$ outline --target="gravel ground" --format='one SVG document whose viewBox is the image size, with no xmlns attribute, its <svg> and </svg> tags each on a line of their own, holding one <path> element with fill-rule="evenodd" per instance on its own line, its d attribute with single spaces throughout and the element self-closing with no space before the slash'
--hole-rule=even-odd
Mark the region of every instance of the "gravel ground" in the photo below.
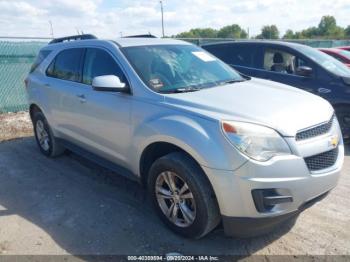
<svg viewBox="0 0 350 262">
<path fill-rule="evenodd" d="M 16 138 L 32 136 L 33 134 L 33 130 L 31 121 L 28 112 L 20 112 L 16 113 L 12 113 L 0 114 L 0 143 L 1 141 L 10 140 Z"/>
<path fill-rule="evenodd" d="M 291 221 L 277 229 L 272 234 L 250 239 L 237 239 L 224 237 L 221 227 L 200 240 L 190 240 L 179 237 L 164 227 L 151 208 L 144 191 L 139 185 L 123 178 L 73 154 L 69 154 L 56 159 L 49 159 L 40 154 L 31 133 L 30 121 L 26 113 L 20 113 L 17 117 L 12 114 L 0 115 L 0 135 L 2 141 L 0 145 L 0 254 L 44 254 L 48 255 L 69 254 L 81 255 L 86 254 L 165 254 L 171 252 L 179 252 L 183 254 L 233 254 L 245 256 L 252 254 L 299 255 L 350 254 L 350 158 L 348 149 L 342 176 L 337 187 L 324 199 L 303 212 L 296 221 Z"/>
</svg>

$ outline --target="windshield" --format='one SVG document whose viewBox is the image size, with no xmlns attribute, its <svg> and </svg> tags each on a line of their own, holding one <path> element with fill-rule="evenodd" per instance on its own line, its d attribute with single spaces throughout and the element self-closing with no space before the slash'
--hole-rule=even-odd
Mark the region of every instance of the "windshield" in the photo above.
<svg viewBox="0 0 350 262">
<path fill-rule="evenodd" d="M 316 49 L 306 46 L 300 46 L 296 48 L 296 49 L 311 59 L 316 63 L 321 65 L 324 68 L 334 74 L 339 76 L 350 77 L 350 69 L 336 59 Z"/>
<path fill-rule="evenodd" d="M 350 60 L 350 51 L 342 50 L 340 50 L 339 53 L 345 57 Z"/>
<path fill-rule="evenodd" d="M 230 82 L 241 81 L 245 80 L 239 74 L 226 64 L 200 48 L 192 45 L 153 45 L 151 46 L 143 46 L 129 47 L 121 48 L 124 54 L 145 84 L 154 91 L 162 93 L 170 93 L 178 91 L 194 91 L 223 84 Z"/>
</svg>

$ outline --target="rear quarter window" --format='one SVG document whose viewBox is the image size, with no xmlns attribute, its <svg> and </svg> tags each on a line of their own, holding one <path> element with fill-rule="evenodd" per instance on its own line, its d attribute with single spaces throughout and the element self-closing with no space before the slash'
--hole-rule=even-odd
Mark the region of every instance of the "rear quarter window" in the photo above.
<svg viewBox="0 0 350 262">
<path fill-rule="evenodd" d="M 30 73 L 34 72 L 38 67 L 52 51 L 50 50 L 41 50 L 37 56 L 35 60 L 30 69 Z"/>
</svg>

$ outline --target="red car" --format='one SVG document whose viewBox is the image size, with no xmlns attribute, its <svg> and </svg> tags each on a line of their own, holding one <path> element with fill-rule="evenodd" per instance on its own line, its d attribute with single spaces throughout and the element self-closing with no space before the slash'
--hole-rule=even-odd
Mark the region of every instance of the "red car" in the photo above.
<svg viewBox="0 0 350 262">
<path fill-rule="evenodd" d="M 319 48 L 319 50 L 335 58 L 349 67 L 350 67 L 350 51 L 344 50 L 346 49 L 332 48 Z"/>
<path fill-rule="evenodd" d="M 340 47 L 335 47 L 338 49 L 347 50 L 345 51 L 350 51 L 350 46 L 342 46 Z"/>
</svg>

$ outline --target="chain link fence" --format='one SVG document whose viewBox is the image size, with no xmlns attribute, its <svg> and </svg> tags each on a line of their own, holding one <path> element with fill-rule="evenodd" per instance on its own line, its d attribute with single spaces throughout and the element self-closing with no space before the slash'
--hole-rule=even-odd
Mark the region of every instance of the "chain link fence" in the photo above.
<svg viewBox="0 0 350 262">
<path fill-rule="evenodd" d="M 35 58 L 41 47 L 42 47 L 49 41 L 43 39 L 39 40 L 35 39 L 19 38 L 0 38 L 0 113 L 9 112 L 15 112 L 25 110 L 27 110 L 27 101 L 24 84 L 25 77 L 26 77 Z"/>
<path fill-rule="evenodd" d="M 9 112 L 16 112 L 28 109 L 24 84 L 24 80 L 27 75 L 34 60 L 41 47 L 47 44 L 50 39 L 46 38 L 22 38 L 0 37 L 0 113 Z M 314 47 L 330 47 L 350 45 L 350 40 L 302 40 L 298 41 L 294 40 L 288 40 L 290 41 L 297 42 Z M 217 38 L 213 39 L 208 39 L 188 38 L 180 40 L 188 41 L 198 45 L 211 42 L 224 41 L 235 41 L 235 39 L 221 39 Z"/>
<path fill-rule="evenodd" d="M 328 48 L 342 46 L 350 46 L 350 40 L 330 40 L 302 39 L 298 40 L 296 39 L 280 39 L 277 41 L 293 42 L 307 45 L 316 48 Z M 212 43 L 226 41 L 234 41 L 241 40 L 241 39 L 219 38 L 179 38 L 177 39 L 182 40 L 193 43 L 193 44 L 200 45 L 208 43 Z M 267 39 L 265 40 L 257 40 L 260 41 L 272 41 Z"/>
</svg>

